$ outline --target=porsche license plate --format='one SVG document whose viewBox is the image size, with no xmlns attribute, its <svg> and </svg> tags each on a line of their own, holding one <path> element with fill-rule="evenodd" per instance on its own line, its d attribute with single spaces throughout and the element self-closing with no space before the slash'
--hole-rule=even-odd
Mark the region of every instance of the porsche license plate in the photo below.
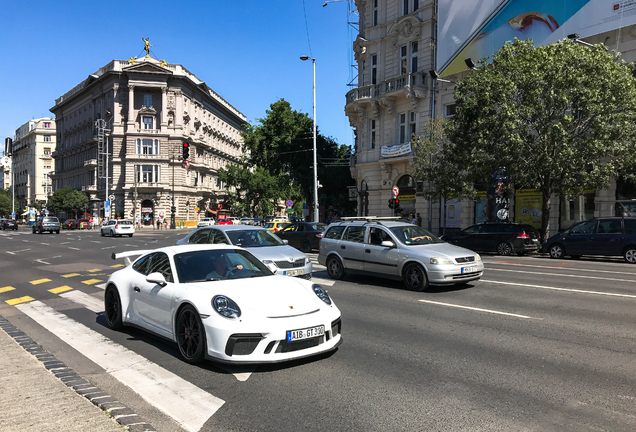
<svg viewBox="0 0 636 432">
<path fill-rule="evenodd" d="M 477 266 L 470 266 L 468 267 L 462 267 L 461 272 L 462 274 L 466 273 L 470 273 L 478 271 L 477 270 Z"/>
<path fill-rule="evenodd" d="M 300 269 L 296 270 L 289 270 L 284 272 L 284 275 L 291 276 L 296 276 L 304 274 L 304 269 Z"/>
<path fill-rule="evenodd" d="M 312 327 L 304 329 L 297 330 L 287 331 L 287 342 L 306 339 L 320 336 L 324 335 L 325 331 L 325 325 L 319 325 L 321 326 Z"/>
</svg>

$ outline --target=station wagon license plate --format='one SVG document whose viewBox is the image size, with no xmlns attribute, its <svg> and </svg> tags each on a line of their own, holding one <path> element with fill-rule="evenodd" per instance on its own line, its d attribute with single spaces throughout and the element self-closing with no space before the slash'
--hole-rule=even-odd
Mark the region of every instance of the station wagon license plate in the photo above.
<svg viewBox="0 0 636 432">
<path fill-rule="evenodd" d="M 298 269 L 296 270 L 292 270 L 284 271 L 284 273 L 282 274 L 289 276 L 296 276 L 304 274 L 304 269 Z"/>
<path fill-rule="evenodd" d="M 478 268 L 477 266 L 469 266 L 467 267 L 462 267 L 461 272 L 462 274 L 467 273 L 469 273 L 476 272 Z"/>
<path fill-rule="evenodd" d="M 321 326 L 312 327 L 304 329 L 288 331 L 287 332 L 286 340 L 289 342 L 294 341 L 317 337 L 324 335 L 325 331 L 325 325 L 319 325 Z"/>
</svg>

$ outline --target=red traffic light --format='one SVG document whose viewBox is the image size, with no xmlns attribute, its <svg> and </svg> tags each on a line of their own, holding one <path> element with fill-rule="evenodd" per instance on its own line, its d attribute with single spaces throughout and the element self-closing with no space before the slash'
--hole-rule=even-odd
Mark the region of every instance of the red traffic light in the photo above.
<svg viewBox="0 0 636 432">
<path fill-rule="evenodd" d="M 183 144 L 184 149 L 185 148 L 189 147 L 189 143 L 185 142 Z"/>
<path fill-rule="evenodd" d="M 396 205 L 399 204 L 399 199 L 395 198 L 395 201 L 394 202 Z"/>
</svg>

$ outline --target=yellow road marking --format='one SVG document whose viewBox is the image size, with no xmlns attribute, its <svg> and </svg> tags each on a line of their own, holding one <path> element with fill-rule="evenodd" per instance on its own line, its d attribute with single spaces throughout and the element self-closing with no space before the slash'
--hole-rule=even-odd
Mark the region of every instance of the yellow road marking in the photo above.
<svg viewBox="0 0 636 432">
<path fill-rule="evenodd" d="M 48 290 L 50 292 L 54 294 L 56 294 L 74 289 L 68 286 L 60 286 L 60 287 Z"/>
<path fill-rule="evenodd" d="M 73 277 L 76 276 L 80 276 L 80 274 L 78 273 L 72 273 L 70 274 L 62 275 L 62 277 L 67 278 Z"/>
<path fill-rule="evenodd" d="M 50 282 L 51 280 L 52 279 L 48 279 L 44 278 L 46 279 L 42 279 L 31 281 L 30 282 L 31 284 L 36 285 L 47 282 Z"/>
<path fill-rule="evenodd" d="M 12 305 L 16 305 L 22 303 L 31 302 L 29 301 L 34 301 L 35 299 L 29 296 L 25 296 L 23 297 L 17 298 L 9 300 L 6 301 L 7 304 Z"/>
<path fill-rule="evenodd" d="M 82 281 L 82 283 L 89 285 L 96 284 L 94 283 L 100 282 L 103 280 L 95 279 L 89 279 L 91 280 Z"/>
<path fill-rule="evenodd" d="M 0 293 L 9 292 L 7 291 L 15 290 L 15 288 L 10 286 L 8 286 L 0 288 Z"/>
<path fill-rule="evenodd" d="M 115 268 L 122 267 L 125 265 L 123 264 L 115 264 L 117 265 L 113 265 L 110 267 Z"/>
<path fill-rule="evenodd" d="M 90 270 L 86 270 L 91 273 L 97 272 L 102 270 L 100 269 L 92 269 Z"/>
</svg>

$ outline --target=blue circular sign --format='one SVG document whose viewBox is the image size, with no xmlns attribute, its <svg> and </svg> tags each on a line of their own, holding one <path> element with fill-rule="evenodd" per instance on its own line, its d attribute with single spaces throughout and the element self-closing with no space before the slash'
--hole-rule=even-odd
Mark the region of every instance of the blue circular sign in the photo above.
<svg viewBox="0 0 636 432">
<path fill-rule="evenodd" d="M 292 207 L 293 205 L 293 201 L 291 200 L 287 200 L 286 203 L 287 207 Z"/>
</svg>

